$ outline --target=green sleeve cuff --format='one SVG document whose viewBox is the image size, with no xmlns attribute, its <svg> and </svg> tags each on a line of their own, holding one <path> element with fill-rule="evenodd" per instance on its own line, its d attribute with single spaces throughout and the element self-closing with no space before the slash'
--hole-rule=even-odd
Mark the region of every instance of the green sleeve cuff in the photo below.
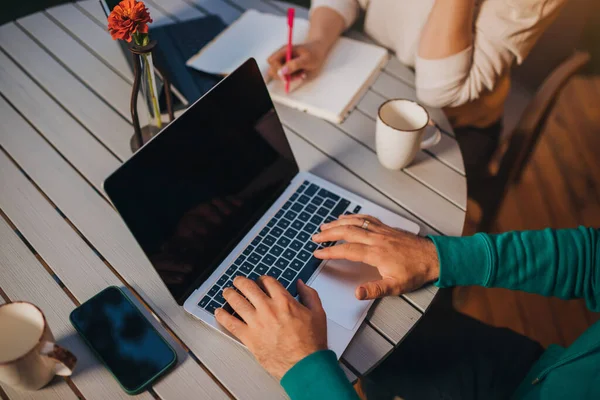
<svg viewBox="0 0 600 400">
<path fill-rule="evenodd" d="M 428 236 L 434 243 L 436 247 L 440 264 L 440 272 L 438 280 L 434 284 L 438 287 L 446 287 L 476 285 L 487 286 L 489 284 L 495 264 L 495 253 L 491 251 L 489 240 L 486 234 L 478 234 L 468 237 Z"/>
<path fill-rule="evenodd" d="M 330 350 L 323 350 L 314 353 L 297 362 L 281 379 L 281 384 L 291 400 L 327 399 L 330 400 L 359 400 L 358 396 L 342 370 L 339 366 L 336 354 Z"/>
</svg>

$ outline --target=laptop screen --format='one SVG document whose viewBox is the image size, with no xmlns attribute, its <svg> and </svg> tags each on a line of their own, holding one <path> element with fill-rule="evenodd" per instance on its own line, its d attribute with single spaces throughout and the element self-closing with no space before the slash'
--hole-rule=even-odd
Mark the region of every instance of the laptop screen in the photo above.
<svg viewBox="0 0 600 400">
<path fill-rule="evenodd" d="M 256 63 L 252 58 L 220 83 L 140 150 L 105 181 L 104 189 L 175 299 L 181 304 L 214 270 L 284 190 L 297 172 L 298 168 Z"/>
</svg>

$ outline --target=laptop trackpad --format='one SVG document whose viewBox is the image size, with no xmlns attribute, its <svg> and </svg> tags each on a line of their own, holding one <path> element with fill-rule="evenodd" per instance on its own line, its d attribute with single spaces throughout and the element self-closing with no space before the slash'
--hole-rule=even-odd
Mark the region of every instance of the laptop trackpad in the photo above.
<svg viewBox="0 0 600 400">
<path fill-rule="evenodd" d="M 356 325 L 372 303 L 372 301 L 357 300 L 355 296 L 355 290 L 358 285 L 365 282 L 382 279 L 376 268 L 360 263 L 343 260 L 329 260 L 310 285 L 313 288 L 318 292 L 325 310 L 328 318 L 334 321 L 338 324 L 349 330 L 353 330 Z"/>
</svg>

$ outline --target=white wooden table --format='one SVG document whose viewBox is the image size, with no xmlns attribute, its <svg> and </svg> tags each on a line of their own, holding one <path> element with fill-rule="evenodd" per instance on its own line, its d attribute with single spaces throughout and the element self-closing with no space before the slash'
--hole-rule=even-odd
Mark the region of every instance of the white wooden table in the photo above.
<svg viewBox="0 0 600 400">
<path fill-rule="evenodd" d="M 184 399 L 273 399 L 286 397 L 278 383 L 266 374 L 245 349 L 187 315 L 173 299 L 102 192 L 101 181 L 131 155 L 128 142 L 133 131 L 128 107 L 132 74 L 118 46 L 105 31 L 105 19 L 97 0 L 86 0 L 49 9 L 0 26 L 0 301 L 28 300 L 42 307 L 59 342 L 74 352 L 79 358 L 78 370 L 70 380 L 56 379 L 42 391 L 26 393 L 2 386 L 7 398 L 64 399 L 115 399 L 128 397 L 79 339 L 68 320 L 70 310 L 110 284 L 124 287 L 178 351 L 180 365 L 139 398 Z M 285 107 L 277 108 L 300 166 L 357 193 L 420 224 L 423 234 L 461 235 L 466 207 L 466 182 L 460 149 L 441 110 L 431 109 L 431 115 L 446 131 L 440 144 L 429 151 L 420 153 L 412 166 L 396 173 L 380 167 L 373 148 L 376 109 L 387 97 L 415 98 L 414 75 L 393 58 L 347 120 L 340 127 Z M 341 359 L 341 364 L 351 381 L 372 368 L 397 345 L 426 310 L 437 290 L 432 286 L 404 296 L 384 299 L 375 305 L 367 320 Z M 155 26 L 198 17 L 212 13 L 231 23 L 248 7 L 279 14 L 286 11 L 282 4 L 261 0 L 147 0 Z"/>
</svg>

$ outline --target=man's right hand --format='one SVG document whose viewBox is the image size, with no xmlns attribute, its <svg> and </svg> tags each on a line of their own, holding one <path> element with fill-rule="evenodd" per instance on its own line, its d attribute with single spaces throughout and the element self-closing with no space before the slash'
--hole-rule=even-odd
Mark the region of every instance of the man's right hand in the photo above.
<svg viewBox="0 0 600 400">
<path fill-rule="evenodd" d="M 280 282 L 269 276 L 262 276 L 255 281 L 239 276 L 232 281 L 238 291 L 228 288 L 223 291 L 223 297 L 240 318 L 235 317 L 222 308 L 215 310 L 215 317 L 221 325 L 248 347 L 261 365 L 272 375 L 279 380 L 299 361 L 315 352 L 327 349 L 327 319 L 317 292 L 299 280 L 297 284 L 297 289 L 302 303 L 296 301 Z"/>
<path fill-rule="evenodd" d="M 431 240 L 389 227 L 374 217 L 365 215 L 343 215 L 337 220 L 321 226 L 321 232 L 313 236 L 314 242 L 344 241 L 345 243 L 315 251 L 314 255 L 321 259 L 346 259 L 352 261 L 362 262 L 377 268 L 382 278 L 381 280 L 363 283 L 356 288 L 355 296 L 360 300 L 380 298 L 386 296 L 397 295 L 417 289 L 426 283 L 437 279 L 439 275 L 439 262 L 436 248 Z M 365 220 L 369 221 L 368 229 L 361 228 Z"/>
</svg>

